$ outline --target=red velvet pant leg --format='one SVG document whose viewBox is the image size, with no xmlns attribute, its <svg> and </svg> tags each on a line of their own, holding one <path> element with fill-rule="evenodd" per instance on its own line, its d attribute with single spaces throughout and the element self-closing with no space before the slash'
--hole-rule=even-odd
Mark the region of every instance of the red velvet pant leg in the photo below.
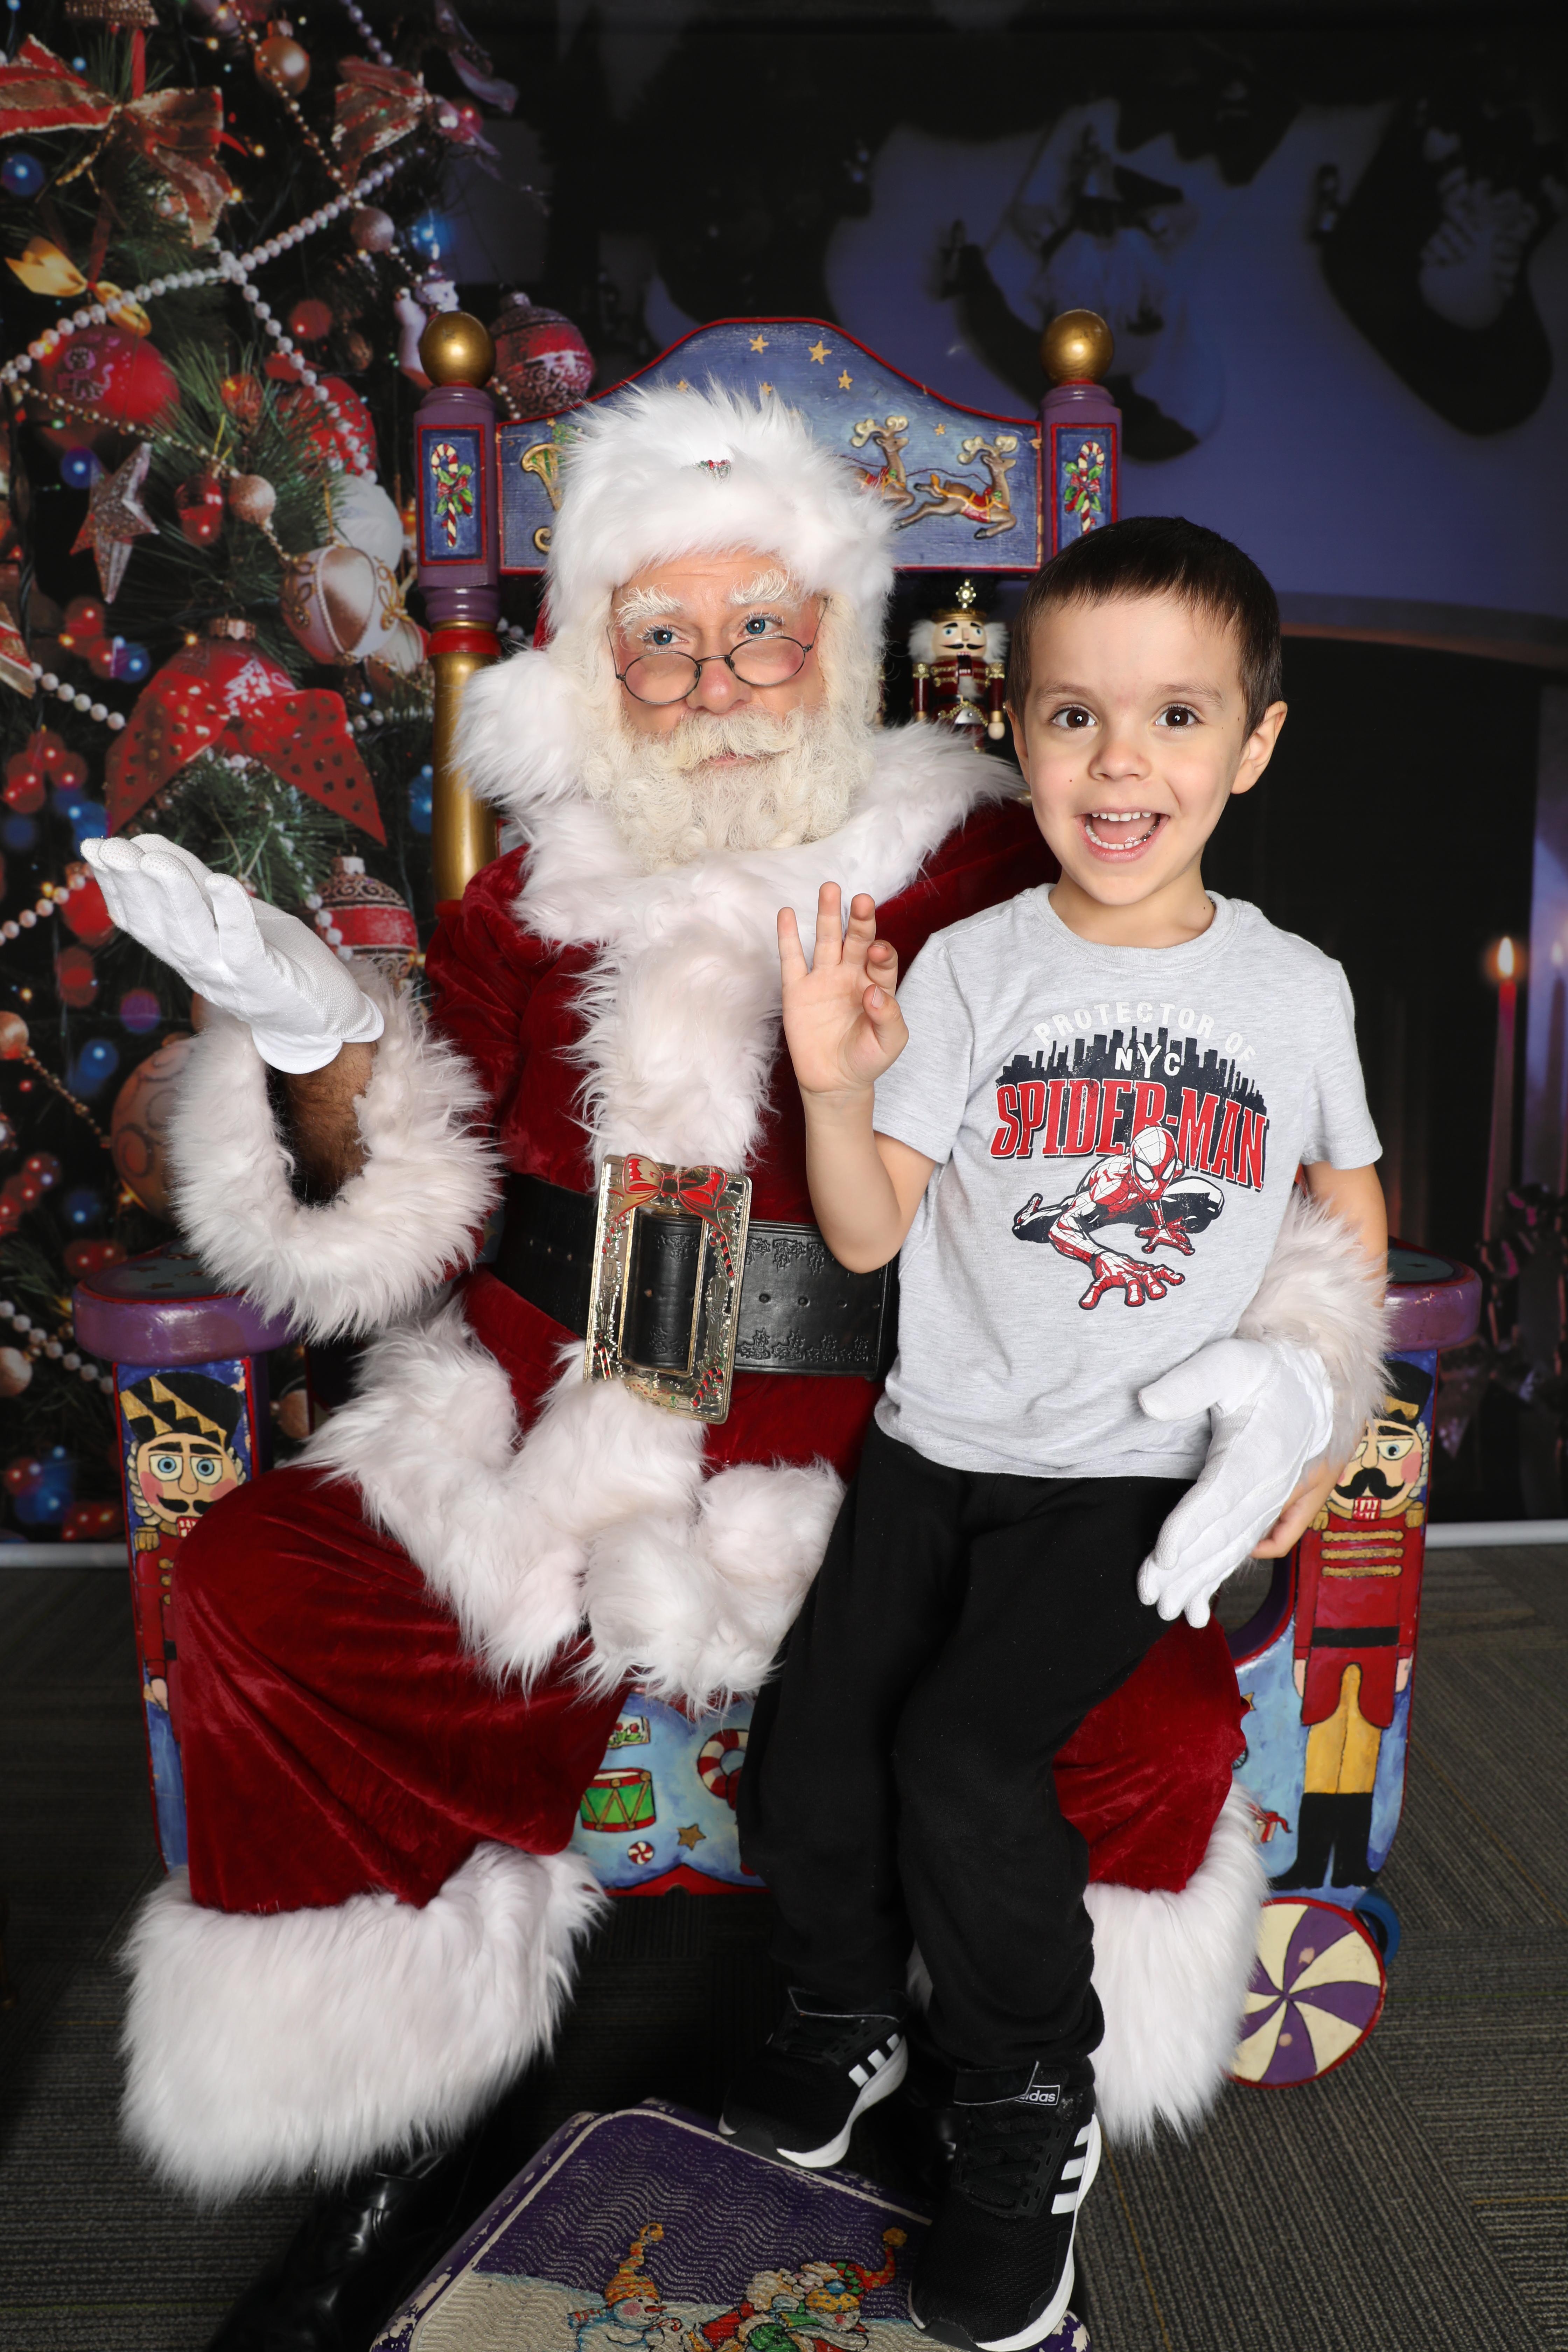
<svg viewBox="0 0 1568 2352">
<path fill-rule="evenodd" d="M 1056 1778 L 1061 1810 L 1089 1843 L 1090 1878 L 1143 1889 L 1181 1890 L 1203 1859 L 1244 1744 L 1239 1692 L 1224 1631 L 1215 1621 L 1199 1632 L 1179 1619 L 1156 1643 L 1124 1684 L 1088 1717 L 1057 1759 Z"/>
<path fill-rule="evenodd" d="M 524 1696 L 487 1677 L 460 1646 L 458 1627 L 402 1551 L 366 1525 L 353 1486 L 287 1468 L 237 1490 L 207 1516 L 180 1553 L 175 1592 L 192 1895 L 198 1903 L 231 1911 L 267 1912 L 331 1905 L 374 1887 L 422 1906 L 484 1839 L 537 1852 L 558 1852 L 570 1839 L 581 1790 L 599 1765 L 619 1705 L 616 1697 L 587 1702 L 559 1665 Z"/>
</svg>

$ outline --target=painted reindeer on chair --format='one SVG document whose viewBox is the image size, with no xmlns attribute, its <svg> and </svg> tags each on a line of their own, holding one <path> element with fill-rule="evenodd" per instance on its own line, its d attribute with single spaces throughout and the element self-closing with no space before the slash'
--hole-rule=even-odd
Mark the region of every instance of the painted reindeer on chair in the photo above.
<svg viewBox="0 0 1568 2352">
<path fill-rule="evenodd" d="M 979 457 L 991 480 L 985 489 L 960 478 L 942 478 L 933 471 L 929 477 L 929 494 L 912 511 L 900 517 L 898 529 L 906 529 L 929 516 L 952 516 L 973 520 L 978 526 L 976 539 L 988 539 L 1016 527 L 1006 477 L 1016 461 L 1017 436 L 999 434 L 993 444 L 977 436 L 967 438 L 959 446 L 960 462 L 967 463 Z"/>
<path fill-rule="evenodd" d="M 850 436 L 852 449 L 862 451 L 872 442 L 881 451 L 884 462 L 880 467 L 859 466 L 856 469 L 864 487 L 879 494 L 883 500 L 897 507 L 912 504 L 915 494 L 909 486 L 902 454 L 908 443 L 908 417 L 892 414 L 879 426 L 871 416 L 856 423 Z"/>
</svg>

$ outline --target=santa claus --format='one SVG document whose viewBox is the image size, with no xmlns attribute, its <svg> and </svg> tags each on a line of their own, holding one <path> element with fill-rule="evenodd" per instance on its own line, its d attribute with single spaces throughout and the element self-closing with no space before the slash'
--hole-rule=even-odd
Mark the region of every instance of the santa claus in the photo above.
<svg viewBox="0 0 1568 2352">
<path fill-rule="evenodd" d="M 211 1271 L 318 1336 L 369 1338 L 359 1389 L 294 1465 L 238 1490 L 209 1515 L 182 1553 L 177 1600 L 191 1859 L 149 1898 L 132 1938 L 126 2123 L 164 2176 L 207 2198 L 310 2174 L 335 2183 L 338 2252 L 384 2233 L 547 2043 L 603 1898 L 566 1843 L 629 1684 L 698 1709 L 759 1684 L 813 1574 L 876 1400 L 891 1316 L 885 1275 L 846 1281 L 813 1238 L 798 1098 L 781 1054 L 777 911 L 793 906 L 808 937 L 822 881 L 872 895 L 904 969 L 931 931 L 1050 877 L 1047 857 L 1014 772 L 935 729 L 877 722 L 890 512 L 786 408 L 672 389 L 626 394 L 589 413 L 566 460 L 547 574 L 551 636 L 468 686 L 461 757 L 517 840 L 444 914 L 426 960 L 434 1006 L 368 992 L 312 932 L 151 835 L 89 849 L 115 919 L 168 959 L 215 1010 L 192 1052 L 174 1141 L 181 1223 Z M 1262 1878 L 1230 1767 L 1241 1746 L 1237 1691 L 1222 1632 L 1177 1622 L 1061 1758 L 1062 1802 L 1092 1852 L 1100 2115 L 1113 2137 L 1199 2117 L 1224 2078 L 1252 1957 Z M 1352 1250 L 1290 1224 L 1250 1321 L 1318 1345 L 1359 1424 L 1376 1336 Z M 690 1371 L 710 1171 L 750 1178 L 752 1225 L 795 1236 L 789 1315 L 742 1281 L 728 1399 Z M 611 1154 L 640 1161 L 646 1214 L 585 1364 L 598 1171 Z M 481 1230 L 502 1204 L 500 1257 L 475 1265 Z"/>
</svg>

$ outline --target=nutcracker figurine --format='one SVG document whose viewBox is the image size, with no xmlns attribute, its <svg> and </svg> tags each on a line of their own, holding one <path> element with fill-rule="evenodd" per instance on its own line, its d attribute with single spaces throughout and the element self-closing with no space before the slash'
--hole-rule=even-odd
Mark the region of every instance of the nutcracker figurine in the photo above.
<svg viewBox="0 0 1568 2352">
<path fill-rule="evenodd" d="M 1007 632 L 1005 625 L 988 618 L 973 579 L 963 579 L 950 602 L 913 625 L 908 643 L 913 666 L 913 717 L 919 721 L 942 720 L 967 736 L 975 749 L 981 748 L 984 736 L 998 741 L 1005 734 L 1004 705 Z"/>
<path fill-rule="evenodd" d="M 1368 1855 L 1374 1785 L 1383 1736 L 1393 1725 L 1395 1696 L 1405 1688 L 1415 1647 L 1430 1442 L 1421 1416 L 1434 1382 L 1422 1365 L 1390 1357 L 1387 1393 L 1322 1510 L 1300 1541 L 1293 1669 L 1308 1734 L 1296 1865 L 1272 1882 L 1276 1888 L 1370 1885 L 1374 1875 Z"/>
</svg>

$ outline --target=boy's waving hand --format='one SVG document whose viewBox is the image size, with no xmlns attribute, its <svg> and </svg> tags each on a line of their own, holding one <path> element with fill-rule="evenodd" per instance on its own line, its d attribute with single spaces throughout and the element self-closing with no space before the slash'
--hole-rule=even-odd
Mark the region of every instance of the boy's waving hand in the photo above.
<svg viewBox="0 0 1568 2352">
<path fill-rule="evenodd" d="M 847 925 L 843 924 L 841 892 L 837 883 L 824 883 L 819 890 L 813 965 L 808 970 L 795 912 L 786 907 L 777 916 L 784 1033 L 798 1084 L 805 1096 L 868 1092 L 902 1052 L 908 1034 L 896 999 L 899 959 L 889 943 L 876 937 L 876 906 L 868 894 L 853 898 Z"/>
</svg>

